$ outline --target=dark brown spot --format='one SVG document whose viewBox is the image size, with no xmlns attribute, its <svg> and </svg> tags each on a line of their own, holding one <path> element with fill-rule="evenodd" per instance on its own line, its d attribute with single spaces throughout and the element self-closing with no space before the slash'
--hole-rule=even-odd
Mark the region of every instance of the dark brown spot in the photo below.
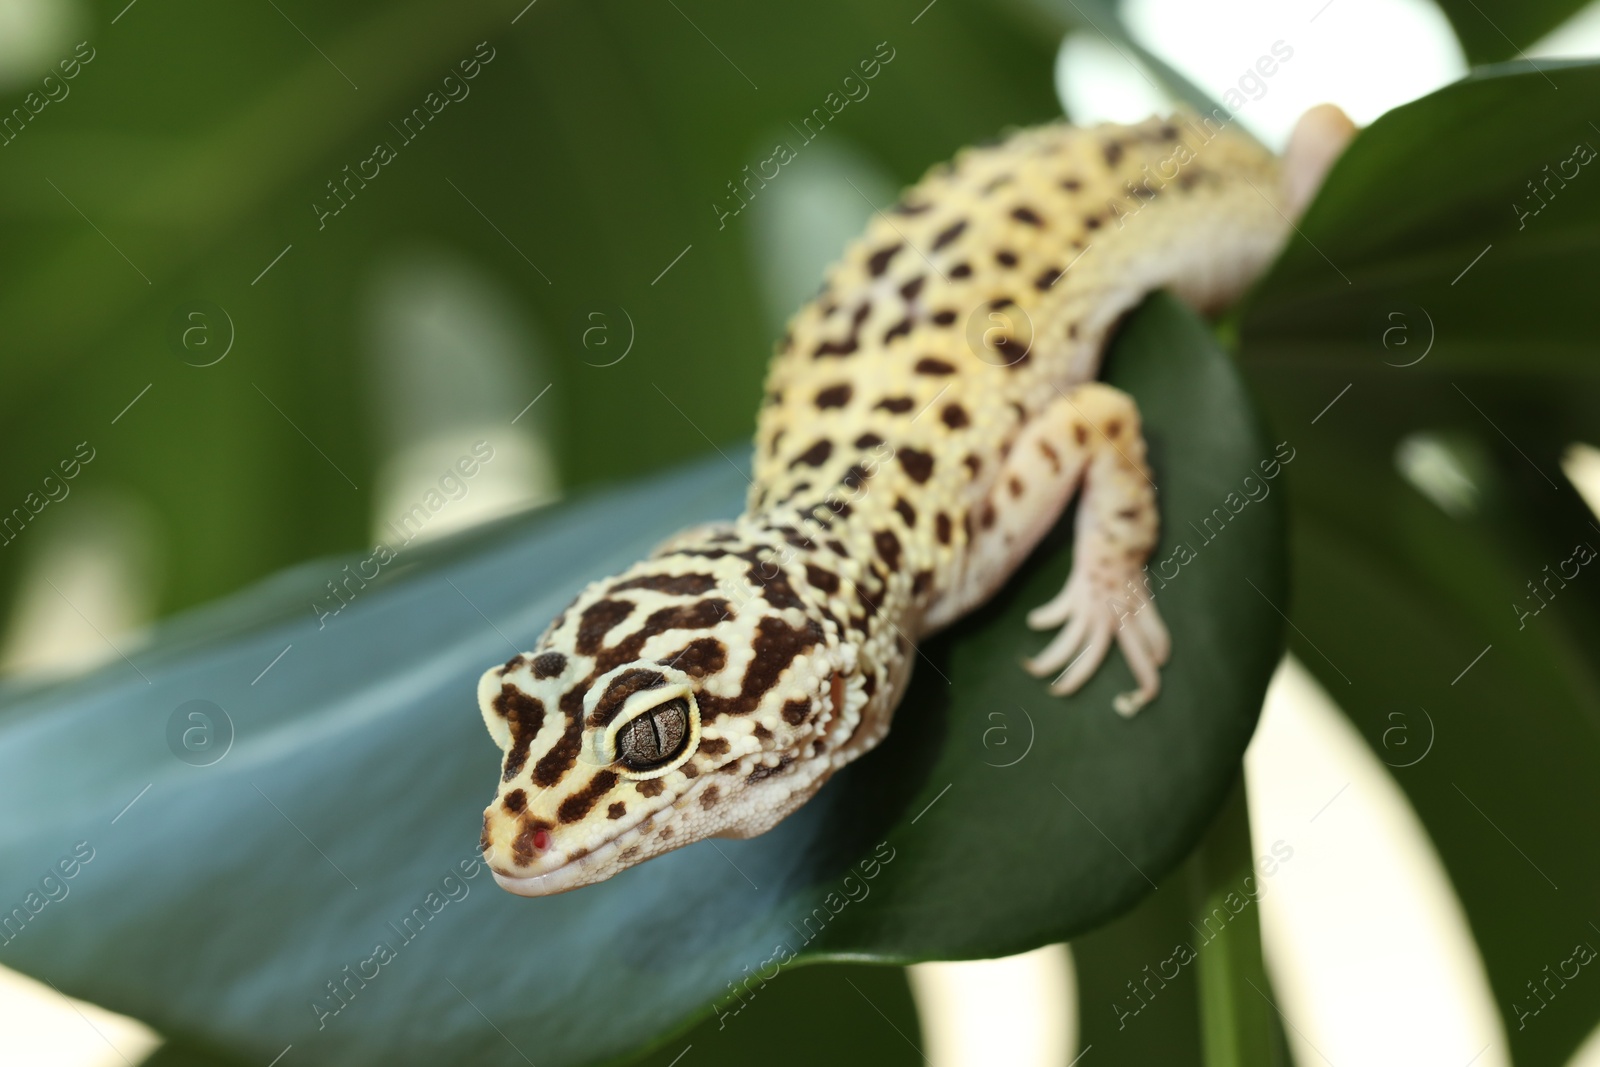
<svg viewBox="0 0 1600 1067">
<path fill-rule="evenodd" d="M 1008 479 L 1008 491 L 1013 498 L 1019 498 L 1023 495 L 1024 487 L 1019 478 L 1013 476 Z"/>
<path fill-rule="evenodd" d="M 617 592 L 637 589 L 654 591 L 675 595 L 696 596 L 705 594 L 716 587 L 716 580 L 712 575 L 691 573 L 679 575 L 659 574 L 640 577 L 613 586 L 609 592 Z"/>
<path fill-rule="evenodd" d="M 1061 181 L 1061 187 L 1067 191 L 1075 193 L 1081 189 L 1081 181 L 1075 178 L 1068 178 Z"/>
<path fill-rule="evenodd" d="M 1013 267 L 1018 263 L 1018 258 L 1015 253 L 1009 250 L 1002 250 L 996 253 L 995 258 L 998 263 L 1005 267 Z"/>
<path fill-rule="evenodd" d="M 914 300 L 920 292 L 926 280 L 925 275 L 918 275 L 917 277 L 908 282 L 900 288 L 900 292 L 903 298 L 908 302 Z"/>
<path fill-rule="evenodd" d="M 1043 271 L 1034 281 L 1035 288 L 1041 291 L 1049 290 L 1059 279 L 1064 272 L 1059 268 L 1051 267 Z"/>
<path fill-rule="evenodd" d="M 712 637 L 701 637 L 692 641 L 676 653 L 663 660 L 664 665 L 674 667 L 695 678 L 701 678 L 719 672 L 726 666 L 727 658 L 726 648 L 721 641 Z"/>
<path fill-rule="evenodd" d="M 1061 463 L 1059 455 L 1049 442 L 1041 439 L 1038 443 L 1041 453 L 1045 456 L 1051 467 L 1052 473 L 1059 473 L 1061 467 Z"/>
<path fill-rule="evenodd" d="M 916 522 L 916 512 L 912 505 L 903 498 L 897 498 L 894 508 L 909 529 L 914 527 Z"/>
<path fill-rule="evenodd" d="M 538 679 L 544 679 L 560 675 L 566 668 L 566 657 L 558 652 L 546 652 L 535 657 L 532 661 L 531 666 L 534 677 Z"/>
<path fill-rule="evenodd" d="M 703 808 L 707 810 L 713 809 L 719 800 L 720 792 L 716 785 L 709 785 L 701 791 L 700 798 L 700 802 Z"/>
<path fill-rule="evenodd" d="M 853 393 L 853 387 L 846 382 L 823 389 L 817 393 L 815 399 L 815 404 L 818 409 L 825 409 L 845 406 L 849 401 Z"/>
<path fill-rule="evenodd" d="M 1026 206 L 1019 206 L 1011 211 L 1011 216 L 1018 221 L 1037 228 L 1043 228 L 1044 222 L 1042 218 L 1030 208 Z"/>
<path fill-rule="evenodd" d="M 952 267 L 949 273 L 949 278 L 959 279 L 963 279 L 968 277 L 973 273 L 970 264 L 963 262 Z"/>
<path fill-rule="evenodd" d="M 985 501 L 980 517 L 980 528 L 987 530 L 994 526 L 996 519 L 996 512 L 991 502 Z"/>
<path fill-rule="evenodd" d="M 919 374 L 934 376 L 945 376 L 955 373 L 955 367 L 948 362 L 931 357 L 924 357 L 915 364 L 914 371 Z"/>
<path fill-rule="evenodd" d="M 953 324 L 957 317 L 957 313 L 953 310 L 945 309 L 937 312 L 933 315 L 931 321 L 940 326 L 947 326 Z"/>
<path fill-rule="evenodd" d="M 874 433 L 869 432 L 863 434 L 855 440 L 854 446 L 859 449 L 871 449 L 883 443 L 884 439 Z"/>
<path fill-rule="evenodd" d="M 911 410 L 914 401 L 908 397 L 894 397 L 884 399 L 875 405 L 875 409 L 882 409 L 897 414 L 901 414 Z"/>
<path fill-rule="evenodd" d="M 838 575 L 832 571 L 814 564 L 806 563 L 806 570 L 807 580 L 812 587 L 828 595 L 836 594 L 840 586 L 840 580 Z"/>
<path fill-rule="evenodd" d="M 902 201 L 889 210 L 893 213 L 905 216 L 914 216 L 928 211 L 933 206 L 929 203 L 914 204 Z"/>
<path fill-rule="evenodd" d="M 1081 423 L 1075 423 L 1073 427 L 1073 431 L 1076 444 L 1082 446 L 1086 444 L 1088 437 L 1087 427 Z"/>
<path fill-rule="evenodd" d="M 727 740 L 720 738 L 704 738 L 700 744 L 700 750 L 709 755 L 718 756 L 727 754 L 732 748 Z"/>
<path fill-rule="evenodd" d="M 1105 431 L 1108 437 L 1116 438 L 1121 432 L 1123 424 L 1119 419 L 1110 419 L 1105 426 Z"/>
<path fill-rule="evenodd" d="M 936 251 L 946 246 L 958 238 L 967 226 L 966 220 L 961 220 L 948 227 L 937 235 L 931 248 Z"/>
<path fill-rule="evenodd" d="M 860 464 L 853 464 L 841 479 L 841 484 L 852 490 L 859 488 L 870 476 L 869 472 Z M 845 505 L 841 502 L 835 502 L 834 509 L 837 514 Z"/>
<path fill-rule="evenodd" d="M 883 336 L 883 342 L 886 346 L 897 337 L 908 335 L 912 329 L 912 321 L 908 316 L 888 329 Z"/>
<path fill-rule="evenodd" d="M 810 711 L 811 703 L 810 698 L 787 701 L 782 707 L 781 715 L 785 722 L 797 726 L 803 723 Z"/>
<path fill-rule="evenodd" d="M 744 577 L 753 585 L 761 589 L 763 597 L 774 607 L 781 610 L 791 608 L 803 608 L 804 604 L 794 590 L 785 571 L 772 560 L 753 560 Z"/>
<path fill-rule="evenodd" d="M 969 425 L 970 420 L 964 408 L 958 403 L 951 403 L 944 408 L 941 414 L 942 421 L 951 429 L 959 429 Z"/>
<path fill-rule="evenodd" d="M 562 823 L 572 823 L 581 820 L 593 807 L 596 802 L 616 785 L 619 776 L 614 772 L 609 770 L 602 770 L 595 774 L 583 790 L 566 798 L 557 809 L 557 818 Z"/>
<path fill-rule="evenodd" d="M 979 474 L 981 470 L 981 461 L 979 457 L 970 453 L 964 458 L 963 462 L 969 470 L 972 478 L 976 478 Z"/>
<path fill-rule="evenodd" d="M 821 625 L 813 620 L 806 620 L 801 626 L 792 626 L 782 618 L 767 616 L 759 621 L 752 644 L 752 656 L 746 668 L 739 694 L 731 698 L 703 692 L 699 696 L 703 719 L 709 722 L 723 715 L 747 714 L 757 706 L 764 695 L 775 685 L 782 674 L 796 658 L 822 642 L 824 635 Z"/>
<path fill-rule="evenodd" d="M 935 525 L 936 537 L 941 544 L 947 545 L 951 542 L 952 524 L 948 515 L 944 511 L 936 512 Z"/>
<path fill-rule="evenodd" d="M 754 733 L 757 738 L 764 741 L 772 739 L 773 736 L 770 730 L 764 725 L 758 722 L 754 727 Z"/>
<path fill-rule="evenodd" d="M 1114 140 L 1106 143 L 1103 150 L 1105 160 L 1109 167 L 1116 167 L 1123 158 L 1124 152 L 1122 145 Z"/>
<path fill-rule="evenodd" d="M 624 671 L 611 681 L 588 717 L 587 724 L 591 727 L 604 727 L 613 720 L 626 700 L 636 692 L 659 687 L 667 682 L 665 676 L 656 671 L 644 669 L 633 669 Z"/>
<path fill-rule="evenodd" d="M 503 801 L 503 805 L 506 811 L 513 814 L 520 814 L 525 810 L 527 802 L 527 795 L 525 791 L 519 788 L 512 791 L 506 795 Z"/>
<path fill-rule="evenodd" d="M 918 484 L 926 483 L 931 475 L 935 461 L 931 454 L 914 449 L 906 448 L 899 451 L 897 455 L 900 463 L 908 477 Z"/>
<path fill-rule="evenodd" d="M 635 782 L 635 789 L 642 797 L 653 798 L 660 795 L 664 790 L 664 782 L 659 778 Z"/>
<path fill-rule="evenodd" d="M 921 570 L 914 575 L 912 589 L 913 596 L 922 596 L 932 585 L 933 574 L 932 570 Z"/>
<path fill-rule="evenodd" d="M 899 571 L 900 561 L 902 548 L 898 538 L 892 531 L 885 530 L 875 533 L 874 542 L 879 555 L 892 570 Z"/>
<path fill-rule="evenodd" d="M 802 464 L 814 467 L 820 467 L 831 456 L 833 448 L 832 442 L 826 439 L 821 439 L 816 442 L 805 451 L 793 459 L 789 465 L 791 469 Z"/>
<path fill-rule="evenodd" d="M 532 742 L 544 724 L 545 707 L 542 701 L 529 695 L 510 683 L 502 683 L 501 689 L 492 702 L 493 709 L 509 724 L 510 742 L 504 762 L 503 781 L 511 781 L 526 764 Z"/>
<path fill-rule="evenodd" d="M 615 820 L 620 818 L 626 814 L 626 805 L 622 802 L 614 802 L 608 806 L 607 813 L 608 819 Z"/>
<path fill-rule="evenodd" d="M 1085 216 L 1083 221 L 1086 228 L 1090 230 L 1097 230 L 1102 224 L 1100 217 L 1095 215 Z"/>
<path fill-rule="evenodd" d="M 580 618 L 576 639 L 576 649 L 582 655 L 593 655 L 599 650 L 607 633 L 632 613 L 634 605 L 631 601 L 604 599 L 589 606 Z"/>
<path fill-rule="evenodd" d="M 879 250 L 872 254 L 867 261 L 869 274 L 874 277 L 882 275 L 887 268 L 890 261 L 900 250 L 902 246 L 899 242 Z"/>
</svg>

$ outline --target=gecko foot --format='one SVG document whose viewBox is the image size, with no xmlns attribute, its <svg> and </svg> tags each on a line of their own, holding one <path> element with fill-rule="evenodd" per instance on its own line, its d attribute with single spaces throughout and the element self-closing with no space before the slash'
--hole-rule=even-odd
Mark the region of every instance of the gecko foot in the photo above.
<svg viewBox="0 0 1600 1067">
<path fill-rule="evenodd" d="M 1060 628 L 1054 639 L 1035 656 L 1023 662 L 1027 671 L 1041 678 L 1059 672 L 1049 690 L 1059 696 L 1075 692 L 1091 677 L 1107 655 L 1113 637 L 1123 651 L 1139 688 L 1117 696 L 1113 703 L 1118 713 L 1130 717 L 1160 692 L 1159 667 L 1165 663 L 1170 652 L 1170 637 L 1152 600 L 1136 592 L 1136 582 L 1120 583 L 1076 567 L 1061 593 L 1028 614 L 1028 625 L 1035 629 Z"/>
</svg>

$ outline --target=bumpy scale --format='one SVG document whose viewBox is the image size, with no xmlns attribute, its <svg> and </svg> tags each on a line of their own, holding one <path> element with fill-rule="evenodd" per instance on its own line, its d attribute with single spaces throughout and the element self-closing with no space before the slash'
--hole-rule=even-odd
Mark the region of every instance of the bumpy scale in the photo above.
<svg viewBox="0 0 1600 1067">
<path fill-rule="evenodd" d="M 757 431 L 753 489 L 740 519 L 687 530 L 620 575 L 591 583 L 528 652 L 484 673 L 478 695 L 487 728 L 505 753 L 499 793 L 485 814 L 482 848 L 500 884 L 521 895 L 543 895 L 597 882 L 641 861 L 709 836 L 751 836 L 769 829 L 885 735 L 914 663 L 917 640 L 988 599 L 1081 490 L 1072 573 L 1061 594 L 1029 615 L 1031 625 L 1058 632 L 1026 665 L 1064 695 L 1083 685 L 1116 642 L 1139 685 L 1115 703 L 1127 715 L 1155 697 L 1170 643 L 1141 571 L 1157 539 L 1156 493 L 1133 399 L 1094 379 L 1109 329 L 1150 290 L 1164 286 L 1203 310 L 1232 301 L 1268 263 L 1353 129 L 1334 108 L 1307 113 L 1282 163 L 1242 134 L 1189 114 L 1127 126 L 1032 128 L 935 168 L 849 248 L 779 342 Z"/>
</svg>

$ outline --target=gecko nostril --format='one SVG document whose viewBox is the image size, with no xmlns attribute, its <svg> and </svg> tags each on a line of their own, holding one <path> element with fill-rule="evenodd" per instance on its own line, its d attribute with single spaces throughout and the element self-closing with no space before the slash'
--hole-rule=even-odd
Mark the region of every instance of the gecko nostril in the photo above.
<svg viewBox="0 0 1600 1067">
<path fill-rule="evenodd" d="M 551 834 L 546 828 L 527 828 L 512 841 L 512 851 L 519 864 L 525 865 L 539 854 L 549 850 L 551 843 Z"/>
</svg>

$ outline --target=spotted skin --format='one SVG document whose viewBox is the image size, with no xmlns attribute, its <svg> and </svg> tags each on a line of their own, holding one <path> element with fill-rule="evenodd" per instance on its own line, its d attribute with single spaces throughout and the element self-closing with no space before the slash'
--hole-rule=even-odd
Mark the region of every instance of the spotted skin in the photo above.
<svg viewBox="0 0 1600 1067">
<path fill-rule="evenodd" d="M 1157 539 L 1156 492 L 1133 400 L 1093 380 L 1109 330 L 1147 291 L 1164 286 L 1203 309 L 1233 300 L 1275 254 L 1289 228 L 1283 165 L 1247 138 L 1182 114 L 1129 127 L 1035 127 L 935 168 L 845 251 L 814 300 L 795 314 L 776 350 L 758 423 L 752 488 L 742 517 L 685 531 L 621 574 L 591 583 L 528 652 L 484 673 L 478 690 L 484 721 L 505 754 L 498 796 L 485 812 L 482 847 L 498 881 L 513 892 L 536 896 L 594 883 L 653 856 L 710 836 L 750 836 L 767 830 L 883 737 L 914 665 L 916 641 L 990 597 L 1079 493 L 1074 570 L 1061 594 L 1029 616 L 1034 626 L 1059 632 L 1027 665 L 1062 693 L 1077 689 L 1117 643 L 1139 684 L 1116 702 L 1125 715 L 1154 699 L 1170 641 L 1139 574 Z M 1324 171 L 1338 150 L 1315 153 Z"/>
</svg>

